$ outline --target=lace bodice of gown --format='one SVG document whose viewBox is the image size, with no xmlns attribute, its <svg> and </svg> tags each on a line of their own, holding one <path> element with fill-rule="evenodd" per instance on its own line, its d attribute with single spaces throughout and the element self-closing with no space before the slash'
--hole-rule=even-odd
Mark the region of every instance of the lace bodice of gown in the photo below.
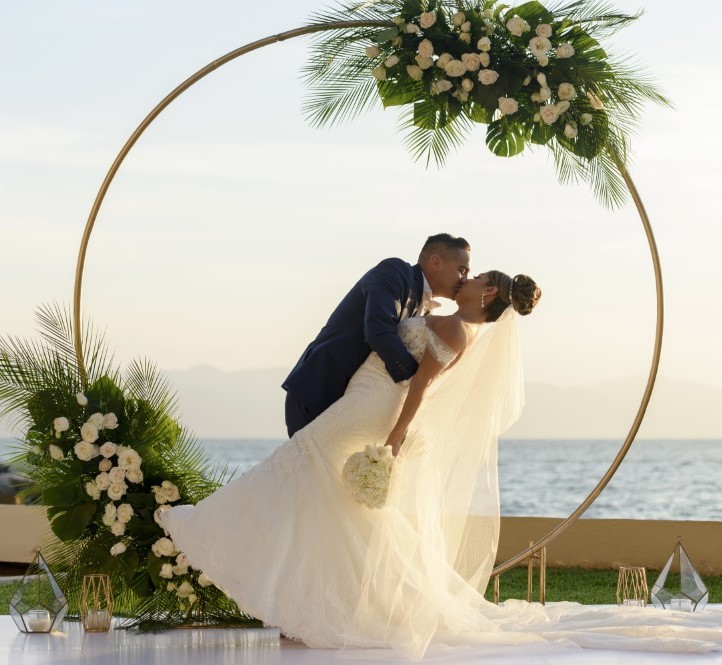
<svg viewBox="0 0 722 665">
<path fill-rule="evenodd" d="M 457 354 L 435 333 L 428 326 L 424 317 L 412 317 L 403 320 L 398 327 L 399 336 L 404 344 L 416 361 L 420 362 L 427 347 L 438 362 L 445 367 L 453 361 Z"/>
</svg>

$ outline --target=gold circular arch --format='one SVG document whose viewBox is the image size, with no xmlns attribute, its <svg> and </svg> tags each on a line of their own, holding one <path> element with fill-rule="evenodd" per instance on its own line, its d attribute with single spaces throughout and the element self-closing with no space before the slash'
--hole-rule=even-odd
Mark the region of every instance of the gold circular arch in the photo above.
<svg viewBox="0 0 722 665">
<path fill-rule="evenodd" d="M 123 161 L 142 134 L 161 112 L 186 90 L 216 69 L 245 54 L 271 44 L 311 33 L 355 27 L 391 27 L 392 23 L 361 21 L 348 21 L 311 25 L 273 35 L 238 48 L 213 61 L 188 78 L 162 99 L 144 119 L 123 146 L 107 173 L 96 196 L 84 230 L 77 259 L 74 288 L 73 311 L 73 326 L 74 344 L 81 380 L 87 384 L 87 375 L 83 353 L 81 329 L 81 303 L 83 275 L 89 241 L 104 198 Z M 591 505 L 606 487 L 625 457 L 634 440 L 645 415 L 654 386 L 660 361 L 664 321 L 664 301 L 660 259 L 650 221 L 640 196 L 624 163 L 617 158 L 617 165 L 629 190 L 638 212 L 648 241 L 654 271 L 656 292 L 656 331 L 652 361 L 645 389 L 636 415 L 625 439 L 612 463 L 595 487 L 571 514 L 535 543 L 493 569 L 491 575 L 499 575 L 532 556 L 565 532 Z"/>
</svg>

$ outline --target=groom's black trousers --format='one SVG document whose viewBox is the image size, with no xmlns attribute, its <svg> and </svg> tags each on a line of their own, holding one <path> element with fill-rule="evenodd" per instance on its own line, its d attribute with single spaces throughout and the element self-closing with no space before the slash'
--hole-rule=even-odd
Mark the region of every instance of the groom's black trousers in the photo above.
<svg viewBox="0 0 722 665">
<path fill-rule="evenodd" d="M 285 405 L 285 420 L 287 427 L 289 438 L 293 436 L 295 432 L 306 426 L 311 420 L 307 407 L 300 402 L 294 393 L 289 391 L 286 396 Z"/>
</svg>

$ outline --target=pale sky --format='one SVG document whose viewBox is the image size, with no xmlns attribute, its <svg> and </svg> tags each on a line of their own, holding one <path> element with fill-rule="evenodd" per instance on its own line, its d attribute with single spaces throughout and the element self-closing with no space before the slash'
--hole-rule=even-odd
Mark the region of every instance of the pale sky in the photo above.
<svg viewBox="0 0 722 665">
<path fill-rule="evenodd" d="M 154 122 L 124 164 L 105 201 L 89 249 L 82 311 L 106 332 L 119 361 L 145 356 L 167 369 L 182 370 L 201 364 L 230 370 L 291 366 L 343 295 L 365 270 L 389 255 L 414 261 L 426 236 L 443 230 L 470 240 L 474 272 L 492 269 L 532 274 L 545 291 L 539 310 L 522 321 L 526 376 L 531 380 L 562 385 L 589 384 L 617 377 L 647 376 L 654 335 L 654 280 L 642 225 L 632 205 L 610 213 L 582 186 L 560 186 L 543 150 L 505 161 L 487 152 L 481 127 L 441 171 L 412 162 L 396 129 L 397 111 L 380 109 L 344 126 L 322 130 L 308 128 L 300 112 L 303 90 L 298 76 L 309 43 L 303 38 L 267 47 L 221 68 L 182 96 Z M 127 2 L 13 2 L 3 0 L 0 27 L 0 230 L 0 334 L 33 335 L 35 306 L 54 300 L 70 305 L 78 244 L 95 195 L 117 152 L 144 116 L 177 84 L 214 59 L 246 43 L 303 25 L 317 5 L 307 0 L 252 3 L 241 0 Z M 715 115 L 722 106 L 716 26 L 722 24 L 722 10 L 716 2 L 697 3 L 692 18 L 681 17 L 679 2 L 648 0 L 644 17 L 617 36 L 612 50 L 636 53 L 676 105 L 674 110 L 649 107 L 634 143 L 635 159 L 630 169 L 650 214 L 662 260 L 667 309 L 662 375 L 722 387 L 722 356 L 719 352 L 722 227 L 719 223 L 720 139 Z M 616 7 L 633 12 L 642 4 L 619 0 Z"/>
</svg>

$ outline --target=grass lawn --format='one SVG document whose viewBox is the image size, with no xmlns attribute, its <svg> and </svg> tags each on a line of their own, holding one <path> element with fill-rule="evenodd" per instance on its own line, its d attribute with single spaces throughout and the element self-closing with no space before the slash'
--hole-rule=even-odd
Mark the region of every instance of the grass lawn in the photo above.
<svg viewBox="0 0 722 665">
<path fill-rule="evenodd" d="M 618 574 L 617 570 L 587 570 L 576 568 L 548 568 L 547 573 L 547 602 L 571 601 L 583 604 L 616 604 L 616 587 Z M 526 599 L 527 587 L 527 568 L 515 568 L 501 576 L 500 593 L 502 601 L 508 598 Z M 702 577 L 709 591 L 709 603 L 722 603 L 722 577 Z M 0 614 L 8 614 L 9 601 L 18 584 L 12 582 L 0 585 Z M 647 582 L 650 590 L 658 575 L 658 571 L 647 570 Z M 538 569 L 534 570 L 534 600 L 538 600 Z M 487 599 L 492 600 L 492 584 L 490 584 L 486 594 Z"/>
</svg>

